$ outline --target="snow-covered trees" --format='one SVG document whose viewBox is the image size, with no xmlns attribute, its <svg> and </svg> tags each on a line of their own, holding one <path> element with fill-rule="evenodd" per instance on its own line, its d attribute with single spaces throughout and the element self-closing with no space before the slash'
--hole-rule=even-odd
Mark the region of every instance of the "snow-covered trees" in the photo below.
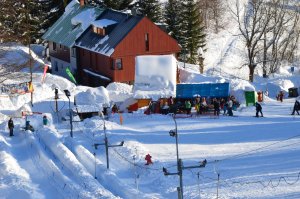
<svg viewBox="0 0 300 199">
<path fill-rule="evenodd" d="M 134 0 L 87 0 L 87 3 L 94 6 L 110 8 L 116 10 L 123 10 L 128 9 L 133 1 Z"/>
<path fill-rule="evenodd" d="M 199 0 L 198 4 L 199 4 L 200 11 L 203 18 L 204 24 L 207 29 L 211 29 L 214 30 L 215 33 L 218 33 L 220 28 L 222 28 L 222 24 L 221 22 L 222 16 L 225 10 L 224 5 L 226 2 L 223 0 Z"/>
<path fill-rule="evenodd" d="M 63 12 L 63 2 L 59 0 L 46 0 L 42 1 L 34 0 L 2 0 L 0 10 L 0 38 L 3 42 L 16 41 L 26 44 L 31 41 L 35 42 L 39 40 L 41 36 L 49 26 L 51 26 Z"/>
<path fill-rule="evenodd" d="M 182 21 L 181 28 L 180 30 L 182 35 L 180 39 L 183 50 L 186 53 L 188 53 L 187 60 L 190 63 L 196 64 L 198 61 L 197 51 L 201 46 L 202 48 L 206 45 L 205 40 L 206 35 L 205 32 L 205 27 L 203 26 L 203 22 L 202 17 L 200 14 L 200 12 L 198 4 L 193 0 L 184 0 L 186 1 L 182 1 L 182 11 L 181 15 Z"/>
<path fill-rule="evenodd" d="M 40 38 L 42 34 L 44 34 L 47 29 L 52 26 L 63 13 L 64 11 L 64 2 L 60 0 L 43 0 L 42 3 L 38 4 L 40 6 L 36 7 L 40 10 L 35 9 L 34 14 L 35 12 L 39 21 L 40 21 L 38 38 Z"/>
<path fill-rule="evenodd" d="M 154 22 L 161 22 L 162 20 L 162 15 L 161 4 L 159 0 L 137 0 L 135 7 L 137 7 L 142 14 L 146 16 L 151 20 Z"/>
<path fill-rule="evenodd" d="M 199 2 L 192 0 L 186 0 L 182 1 L 178 0 L 168 0 L 165 6 L 165 22 L 167 25 L 167 29 L 169 34 L 178 41 L 182 48 L 182 50 L 180 58 L 184 61 L 195 64 L 198 62 L 198 55 L 197 53 L 199 48 L 202 47 L 203 48 L 206 44 L 205 38 L 206 36 L 205 32 L 205 28 L 202 15 L 201 15 L 199 6 Z"/>
<path fill-rule="evenodd" d="M 285 60 L 292 62 L 298 45 L 299 45 L 299 13 L 295 11 L 297 2 L 292 3 L 292 1 L 284 0 L 272 0 L 266 3 L 264 0 L 252 0 L 243 8 L 245 12 L 241 13 L 241 9 L 239 6 L 239 0 L 236 4 L 236 12 L 234 13 L 238 22 L 240 32 L 245 42 L 247 53 L 247 59 L 248 57 L 247 65 L 249 69 L 249 79 L 252 83 L 255 67 L 262 62 L 262 67 L 264 76 L 277 71 L 279 63 Z"/>
<path fill-rule="evenodd" d="M 180 0 L 168 0 L 168 1 L 165 6 L 165 15 L 164 13 L 165 22 L 167 25 L 167 30 L 170 35 L 180 43 L 182 42 L 180 40 L 181 36 L 181 29 L 180 27 L 181 23 L 181 19 L 180 15 L 181 11 Z"/>
</svg>

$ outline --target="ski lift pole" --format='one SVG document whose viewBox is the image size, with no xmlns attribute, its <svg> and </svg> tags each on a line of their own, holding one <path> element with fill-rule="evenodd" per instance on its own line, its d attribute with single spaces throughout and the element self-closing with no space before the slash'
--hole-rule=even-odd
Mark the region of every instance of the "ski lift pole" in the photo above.
<svg viewBox="0 0 300 199">
<path fill-rule="evenodd" d="M 106 131 L 105 119 L 103 114 L 100 114 L 101 118 L 102 116 L 103 122 L 103 129 L 105 138 L 104 139 L 104 143 L 95 143 L 94 146 L 96 150 L 98 146 L 101 145 L 105 145 L 106 155 L 107 170 L 108 168 L 109 170 L 109 155 L 108 151 L 109 147 L 119 147 L 124 145 L 124 141 L 121 141 L 121 143 L 116 145 L 109 145 L 107 136 Z"/>
</svg>

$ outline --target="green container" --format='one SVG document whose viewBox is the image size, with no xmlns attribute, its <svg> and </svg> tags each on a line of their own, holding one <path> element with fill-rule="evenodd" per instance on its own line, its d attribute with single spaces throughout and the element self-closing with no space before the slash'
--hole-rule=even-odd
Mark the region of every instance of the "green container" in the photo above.
<svg viewBox="0 0 300 199">
<path fill-rule="evenodd" d="M 246 106 L 253 106 L 255 104 L 256 100 L 256 96 L 255 91 L 245 91 Z"/>
</svg>

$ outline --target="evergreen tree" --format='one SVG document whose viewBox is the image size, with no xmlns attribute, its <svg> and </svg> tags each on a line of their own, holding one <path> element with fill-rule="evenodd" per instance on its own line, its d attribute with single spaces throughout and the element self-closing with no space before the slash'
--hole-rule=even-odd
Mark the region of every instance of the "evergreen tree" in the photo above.
<svg viewBox="0 0 300 199">
<path fill-rule="evenodd" d="M 0 10 L 0 22 L 1 20 L 0 27 L 0 32 L 1 40 L 4 42 L 12 42 L 10 41 L 20 42 L 26 44 L 29 42 L 30 36 L 33 32 L 36 25 L 28 9 L 29 5 L 31 5 L 32 1 L 30 0 L 27 1 L 23 0 L 22 1 L 16 0 L 3 0 L 2 3 Z"/>
<path fill-rule="evenodd" d="M 142 14 L 148 17 L 151 21 L 156 22 L 161 22 L 162 20 L 161 4 L 159 0 L 139 0 L 136 2 L 136 6 Z"/>
<path fill-rule="evenodd" d="M 8 42 L 13 41 L 20 42 L 24 44 L 32 43 L 38 41 L 41 37 L 45 30 L 49 28 L 57 19 L 63 12 L 63 5 L 61 1 L 57 0 L 46 1 L 46 0 L 42 2 L 38 0 L 2 0 L 2 5 L 0 9 L 0 39 L 4 42 Z"/>
<path fill-rule="evenodd" d="M 205 28 L 203 25 L 203 21 L 199 11 L 198 3 L 193 0 L 184 0 L 182 6 L 182 12 L 181 14 L 182 18 L 182 22 L 181 27 L 182 35 L 180 39 L 178 40 L 182 41 L 182 46 L 184 53 L 188 53 L 187 60 L 190 63 L 196 64 L 198 59 L 197 54 L 198 49 L 201 47 L 203 48 L 206 45 L 205 40 L 206 35 L 205 32 Z"/>
<path fill-rule="evenodd" d="M 133 1 L 134 0 L 87 0 L 87 3 L 91 5 L 99 7 L 103 7 L 110 8 L 116 10 L 123 10 L 128 9 Z"/>
<path fill-rule="evenodd" d="M 182 37 L 180 28 L 182 20 L 181 15 L 181 6 L 180 0 L 168 0 L 168 1 L 165 6 L 165 10 L 164 15 L 165 23 L 167 24 L 167 28 L 168 34 L 172 36 L 178 43 L 182 45 L 182 41 L 180 40 Z"/>
<path fill-rule="evenodd" d="M 40 33 L 38 37 L 38 38 L 47 31 L 47 29 L 53 25 L 64 12 L 64 2 L 61 0 L 43 0 L 43 1 L 39 6 L 38 5 L 39 9 L 37 12 L 38 17 L 40 22 L 39 33 Z"/>
<path fill-rule="evenodd" d="M 117 10 L 121 10 L 128 9 L 128 8 L 132 2 L 134 0 L 103 0 L 104 4 L 107 8 L 111 8 Z"/>
</svg>

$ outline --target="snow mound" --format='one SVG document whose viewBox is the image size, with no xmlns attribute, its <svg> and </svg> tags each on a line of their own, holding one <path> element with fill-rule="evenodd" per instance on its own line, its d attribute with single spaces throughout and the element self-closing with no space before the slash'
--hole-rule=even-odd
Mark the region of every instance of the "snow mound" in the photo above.
<svg viewBox="0 0 300 199">
<path fill-rule="evenodd" d="M 27 67 L 30 59 L 29 52 L 29 48 L 20 44 L 14 43 L 2 43 L 4 44 L 0 44 L 0 65 L 18 66 L 19 69 L 21 65 L 21 69 Z M 33 50 L 31 50 L 31 55 L 33 59 L 33 71 L 41 70 L 41 66 L 45 65 L 44 64 L 44 61 L 37 56 Z M 36 46 L 34 46 L 34 49 L 36 49 Z M 26 69 L 27 71 L 30 69 Z"/>
<path fill-rule="evenodd" d="M 133 95 L 132 92 L 132 85 L 128 85 L 128 84 L 113 82 L 115 83 L 111 83 L 105 88 L 108 90 L 111 101 L 116 102 L 123 102 L 131 96 Z"/>
<path fill-rule="evenodd" d="M 84 105 L 103 104 L 109 104 L 110 102 L 109 94 L 106 88 L 102 87 L 92 88 L 83 86 L 79 86 L 76 90 L 76 103 L 80 105 Z"/>
</svg>

